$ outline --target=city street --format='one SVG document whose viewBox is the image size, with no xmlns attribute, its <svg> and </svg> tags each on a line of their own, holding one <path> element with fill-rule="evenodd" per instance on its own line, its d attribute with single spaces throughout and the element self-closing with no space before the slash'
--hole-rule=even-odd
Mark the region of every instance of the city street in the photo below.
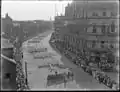
<svg viewBox="0 0 120 92">
<path fill-rule="evenodd" d="M 98 89 L 102 90 L 102 89 L 106 90 L 104 89 L 109 89 L 109 88 L 102 84 L 100 84 L 91 76 L 86 73 L 80 68 L 79 68 L 62 55 L 59 54 L 61 53 L 56 52 L 49 44 L 49 40 L 51 36 L 51 33 L 49 32 L 44 35 L 45 36 L 41 41 L 40 43 L 34 43 L 33 45 L 40 48 L 47 48 L 47 51 L 45 52 L 40 52 L 40 56 L 44 55 L 48 55 L 50 54 L 53 56 L 51 57 L 50 57 L 42 59 L 34 59 L 33 54 L 27 52 L 29 48 L 27 46 L 27 41 L 25 42 L 23 46 L 24 60 L 25 61 L 27 62 L 27 68 L 28 80 L 31 90 L 37 90 L 46 89 L 45 84 L 46 86 L 46 82 L 47 76 L 49 73 L 48 69 L 47 67 L 43 68 L 38 68 L 39 66 L 49 63 L 55 64 L 57 63 L 65 65 L 67 67 L 72 68 L 71 70 L 74 74 L 75 75 L 74 80 L 74 81 L 70 83 L 67 83 L 66 88 L 67 89 L 76 89 L 76 88 L 81 90 L 82 89 L 90 89 L 95 90 L 93 89 Z M 54 86 L 54 84 L 52 88 L 52 86 L 50 87 L 46 87 L 49 89 L 62 89 L 64 88 L 63 84 L 62 84 L 58 86 Z M 42 37 L 42 34 L 41 35 Z"/>
</svg>

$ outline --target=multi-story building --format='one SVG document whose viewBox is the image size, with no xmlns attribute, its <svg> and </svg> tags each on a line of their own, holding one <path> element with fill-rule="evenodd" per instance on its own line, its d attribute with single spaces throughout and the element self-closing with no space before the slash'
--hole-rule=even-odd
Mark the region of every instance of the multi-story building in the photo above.
<svg viewBox="0 0 120 92">
<path fill-rule="evenodd" d="M 2 18 L 2 30 L 0 31 L 5 32 L 6 32 L 7 28 L 5 27 L 9 25 L 11 26 L 13 22 L 13 20 L 8 16 L 10 15 L 6 14 L 5 18 Z"/>
<path fill-rule="evenodd" d="M 1 60 L 0 65 L 1 63 L 1 70 L 2 68 L 1 72 L 1 76 L 0 74 L 1 78 L 0 81 L 1 79 L 1 85 L 2 89 L 0 90 L 12 89 L 16 90 L 16 61 L 14 60 L 13 49 L 13 45 L 10 43 L 9 43 L 8 39 L 6 39 L 2 37 L 1 38 L 2 43 L 1 46 Z"/>
<path fill-rule="evenodd" d="M 59 33 L 59 38 L 62 40 L 64 40 L 71 44 L 72 47 L 80 51 L 84 51 L 88 55 L 96 54 L 96 51 L 100 56 L 107 52 L 117 53 L 115 52 L 118 51 L 119 47 L 119 43 L 117 38 L 118 36 L 118 16 L 117 18 L 118 12 L 118 3 L 116 2 L 103 1 L 103 2 L 98 1 L 94 2 L 90 0 L 83 1 L 81 0 L 80 2 L 78 1 L 73 1 L 73 3 L 68 5 L 65 9 L 65 16 L 57 16 L 55 19 L 55 27 L 56 33 Z"/>
</svg>

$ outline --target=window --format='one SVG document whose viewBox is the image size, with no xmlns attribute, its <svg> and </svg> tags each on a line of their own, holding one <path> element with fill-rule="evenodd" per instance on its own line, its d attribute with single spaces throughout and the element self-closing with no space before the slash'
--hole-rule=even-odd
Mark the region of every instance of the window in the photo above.
<svg viewBox="0 0 120 92">
<path fill-rule="evenodd" d="M 104 48 L 104 45 L 105 41 L 101 41 L 101 48 Z"/>
<path fill-rule="evenodd" d="M 94 48 L 96 44 L 96 42 L 94 40 L 92 43 L 92 48 Z"/>
<path fill-rule="evenodd" d="M 93 31 L 93 27 L 89 27 L 85 29 L 88 30 L 86 31 L 92 33 Z"/>
<path fill-rule="evenodd" d="M 87 47 L 90 48 L 91 48 L 91 43 L 89 42 L 87 42 Z"/>
<path fill-rule="evenodd" d="M 111 16 L 115 16 L 115 13 L 113 12 L 111 12 Z"/>
<path fill-rule="evenodd" d="M 102 33 L 105 33 L 106 26 L 104 25 L 102 25 Z"/>
<path fill-rule="evenodd" d="M 95 12 L 93 12 L 92 16 L 97 16 L 99 15 Z"/>
<path fill-rule="evenodd" d="M 94 24 L 93 29 L 93 33 L 96 33 L 96 26 Z"/>
<path fill-rule="evenodd" d="M 103 16 L 106 16 L 106 12 L 103 12 Z"/>
<path fill-rule="evenodd" d="M 97 43 L 97 48 L 100 48 L 100 42 Z"/>
<path fill-rule="evenodd" d="M 101 30 L 99 26 L 97 29 L 97 33 L 101 34 Z"/>
<path fill-rule="evenodd" d="M 115 32 L 115 26 L 114 22 L 112 22 L 111 27 L 111 31 L 112 33 Z"/>
</svg>

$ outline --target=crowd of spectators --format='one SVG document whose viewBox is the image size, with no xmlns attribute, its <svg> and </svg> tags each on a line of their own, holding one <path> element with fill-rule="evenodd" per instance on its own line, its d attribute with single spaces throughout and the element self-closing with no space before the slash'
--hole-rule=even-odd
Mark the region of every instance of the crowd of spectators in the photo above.
<svg viewBox="0 0 120 92">
<path fill-rule="evenodd" d="M 20 91 L 28 90 L 29 88 L 28 87 L 28 83 L 27 83 L 25 74 L 23 68 L 23 64 L 22 66 L 23 58 L 22 60 L 23 56 L 23 51 L 22 53 L 21 48 L 17 48 L 21 46 L 20 45 L 16 46 L 15 44 L 14 46 L 18 47 L 14 49 L 14 58 L 16 62 L 16 82 L 17 90 Z M 16 42 L 16 44 L 17 44 L 17 43 Z"/>
<path fill-rule="evenodd" d="M 27 83 L 26 84 L 26 79 L 23 71 L 21 62 L 17 62 L 16 65 L 16 80 L 17 90 L 20 91 L 28 90 L 29 89 Z"/>
<path fill-rule="evenodd" d="M 52 47 L 58 49 L 56 50 L 60 50 L 58 51 L 63 54 L 71 61 L 79 67 L 80 67 L 86 72 L 92 76 L 94 77 L 92 78 L 94 78 L 98 81 L 100 82 L 98 83 L 102 83 L 108 87 L 112 89 L 116 89 L 115 90 L 119 88 L 119 84 L 115 82 L 117 81 L 112 80 L 107 74 L 104 74 L 106 73 L 100 70 L 98 70 L 89 66 L 90 65 L 86 63 L 88 62 L 82 62 L 88 60 L 84 57 L 86 56 L 80 55 L 76 55 L 76 57 L 72 57 L 74 56 L 70 54 L 71 52 L 70 50 L 72 49 L 68 48 L 68 49 L 64 47 L 65 45 L 64 46 L 64 41 L 60 40 L 55 40 L 55 38 L 54 37 L 50 37 L 53 38 L 49 40 L 51 41 L 49 41 Z M 99 65 L 103 65 L 103 64 L 98 65 L 100 66 L 101 68 L 102 66 Z M 74 51 L 72 52 L 74 53 L 76 52 Z M 109 64 L 106 65 L 108 67 L 107 65 L 108 65 L 111 66 Z M 105 67 L 105 63 L 104 65 Z"/>
</svg>

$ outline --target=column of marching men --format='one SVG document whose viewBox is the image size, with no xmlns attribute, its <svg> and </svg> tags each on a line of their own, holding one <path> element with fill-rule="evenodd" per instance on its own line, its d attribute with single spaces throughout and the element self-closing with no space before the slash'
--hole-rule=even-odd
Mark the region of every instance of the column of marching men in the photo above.
<svg viewBox="0 0 120 92">
<path fill-rule="evenodd" d="M 88 73 L 101 83 L 105 84 L 107 86 L 112 89 L 116 89 L 115 90 L 119 88 L 119 84 L 117 83 L 113 80 L 107 75 L 102 71 L 100 71 L 93 69 L 88 66 L 87 60 L 88 60 L 85 55 L 85 53 L 82 53 L 85 51 L 81 51 L 76 48 L 75 48 L 70 44 L 67 42 L 56 38 L 56 36 L 54 32 L 51 37 L 50 41 L 49 41 L 51 46 L 56 49 L 60 51 L 59 52 L 63 54 L 75 64 L 82 68 L 84 71 Z M 75 57 L 72 56 L 74 55 L 69 54 L 71 53 L 75 54 Z"/>
</svg>

